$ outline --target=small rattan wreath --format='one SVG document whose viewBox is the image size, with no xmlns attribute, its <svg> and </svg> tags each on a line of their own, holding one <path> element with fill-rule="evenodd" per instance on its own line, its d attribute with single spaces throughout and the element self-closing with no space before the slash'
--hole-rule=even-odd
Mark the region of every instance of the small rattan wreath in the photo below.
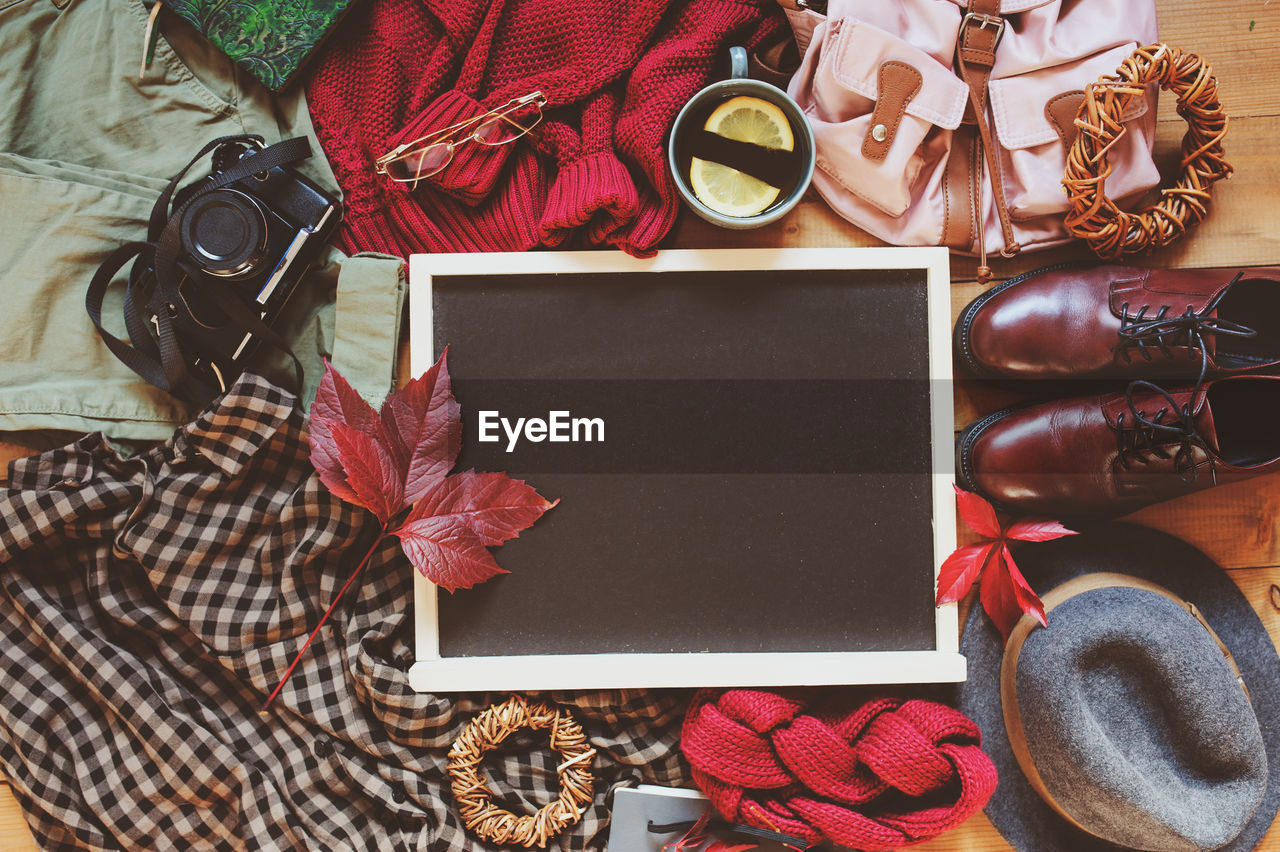
<svg viewBox="0 0 1280 852">
<path fill-rule="evenodd" d="M 1229 123 L 1218 99 L 1217 83 L 1210 66 L 1199 56 L 1162 44 L 1141 47 L 1122 63 L 1115 76 L 1106 76 L 1086 87 L 1085 97 L 1075 123 L 1079 130 L 1068 152 L 1063 184 L 1070 201 L 1065 225 L 1071 234 L 1087 241 L 1098 256 L 1109 259 L 1151 250 L 1172 242 L 1206 217 L 1212 183 L 1230 176 L 1233 168 L 1224 160 L 1222 141 Z M 1152 206 L 1134 213 L 1122 211 L 1105 195 L 1105 185 L 1112 168 L 1107 156 L 1110 149 L 1127 131 L 1119 119 L 1133 98 L 1143 96 L 1144 86 L 1155 83 L 1177 95 L 1177 111 L 1189 125 L 1182 141 L 1181 173 L 1175 185 L 1161 190 L 1161 200 Z"/>
<path fill-rule="evenodd" d="M 593 797 L 593 779 L 589 766 L 596 749 L 590 747 L 582 728 L 564 710 L 542 703 L 530 704 L 523 696 L 515 695 L 503 703 L 489 708 L 474 719 L 456 740 L 449 753 L 448 767 L 454 799 L 465 826 L 481 838 L 497 844 L 514 844 L 542 848 L 564 828 L 579 821 Z M 558 797 L 532 815 L 517 815 L 496 806 L 480 769 L 484 754 L 524 727 L 550 731 L 550 748 L 565 759 L 556 767 L 561 786 Z"/>
</svg>

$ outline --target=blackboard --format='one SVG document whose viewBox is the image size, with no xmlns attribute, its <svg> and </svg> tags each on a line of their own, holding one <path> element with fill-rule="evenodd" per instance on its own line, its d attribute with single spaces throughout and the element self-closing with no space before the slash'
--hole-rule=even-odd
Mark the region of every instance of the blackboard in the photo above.
<svg viewBox="0 0 1280 852">
<path fill-rule="evenodd" d="M 963 679 L 952 608 L 933 607 L 936 567 L 954 546 L 946 252 L 933 250 L 827 249 L 668 252 L 644 261 L 609 252 L 418 256 L 411 261 L 411 341 L 415 375 L 446 347 L 465 429 L 458 469 L 503 470 L 562 502 L 496 554 L 508 573 L 469 590 L 439 595 L 423 579 L 417 596 L 418 656 L 410 681 L 426 691 L 634 686 L 884 682 Z M 520 420 L 541 420 L 546 428 L 517 431 Z"/>
</svg>

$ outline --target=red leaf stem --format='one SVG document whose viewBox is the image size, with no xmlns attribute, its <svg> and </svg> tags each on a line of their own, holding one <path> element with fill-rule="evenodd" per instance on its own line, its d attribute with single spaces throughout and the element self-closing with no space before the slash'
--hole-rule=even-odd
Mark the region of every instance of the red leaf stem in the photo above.
<svg viewBox="0 0 1280 852">
<path fill-rule="evenodd" d="M 367 552 L 338 592 L 320 620 L 302 647 L 295 656 L 282 678 L 260 709 L 260 713 L 265 713 L 273 701 L 288 681 L 292 673 L 308 649 L 315 637 L 326 622 L 347 590 L 368 563 L 373 554 L 388 534 L 388 527 L 384 525 Z"/>
</svg>

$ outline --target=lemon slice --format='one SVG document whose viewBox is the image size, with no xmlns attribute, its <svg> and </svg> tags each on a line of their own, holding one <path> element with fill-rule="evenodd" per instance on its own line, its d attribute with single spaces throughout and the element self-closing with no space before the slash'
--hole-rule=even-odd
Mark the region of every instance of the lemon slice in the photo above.
<svg viewBox="0 0 1280 852">
<path fill-rule="evenodd" d="M 720 104 L 709 116 L 704 126 L 707 131 L 736 140 L 788 151 L 794 149 L 794 136 L 788 120 L 782 110 L 772 102 L 752 96 L 736 96 Z"/>
<path fill-rule="evenodd" d="M 691 160 L 690 181 L 694 194 L 704 205 L 722 215 L 740 218 L 759 214 L 775 202 L 781 190 L 755 177 L 728 166 L 695 157 Z M 736 96 L 719 105 L 707 119 L 703 129 L 727 138 L 771 148 L 790 151 L 794 149 L 794 135 L 783 111 L 771 102 L 751 96 Z"/>
</svg>

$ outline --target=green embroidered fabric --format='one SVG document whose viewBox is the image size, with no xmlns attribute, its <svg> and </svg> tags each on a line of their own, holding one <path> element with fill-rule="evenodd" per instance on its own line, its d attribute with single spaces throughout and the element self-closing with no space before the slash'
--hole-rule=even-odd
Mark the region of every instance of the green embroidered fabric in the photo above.
<svg viewBox="0 0 1280 852">
<path fill-rule="evenodd" d="M 278 90 L 289 84 L 297 72 L 346 10 L 353 0 L 164 0 L 165 4 L 205 35 L 213 45 L 225 53 L 270 89 Z"/>
</svg>

